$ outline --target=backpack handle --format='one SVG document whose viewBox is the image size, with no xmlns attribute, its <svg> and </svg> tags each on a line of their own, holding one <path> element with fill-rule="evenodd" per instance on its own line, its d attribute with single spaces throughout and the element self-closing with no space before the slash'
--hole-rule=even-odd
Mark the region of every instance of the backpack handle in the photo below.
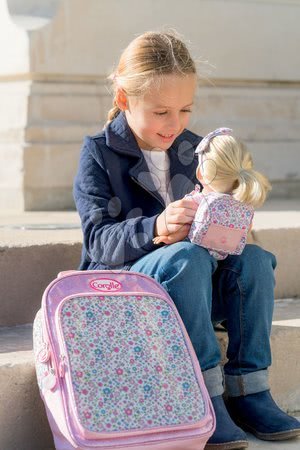
<svg viewBox="0 0 300 450">
<path fill-rule="evenodd" d="M 61 278 L 68 275 L 73 273 L 77 273 L 79 271 L 75 270 L 71 270 L 67 271 L 62 271 L 58 273 L 57 278 Z"/>
</svg>

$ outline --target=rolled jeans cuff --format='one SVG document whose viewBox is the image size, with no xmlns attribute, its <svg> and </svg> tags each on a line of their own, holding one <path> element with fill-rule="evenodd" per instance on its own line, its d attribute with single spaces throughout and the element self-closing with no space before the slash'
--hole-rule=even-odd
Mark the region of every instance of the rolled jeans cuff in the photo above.
<svg viewBox="0 0 300 450">
<path fill-rule="evenodd" d="M 268 370 L 262 370 L 258 371 L 240 375 L 229 375 L 225 374 L 225 380 L 226 392 L 228 396 L 232 397 L 243 396 L 264 391 L 270 389 L 268 381 Z"/>
<path fill-rule="evenodd" d="M 224 392 L 223 379 L 223 375 L 221 367 L 219 365 L 217 366 L 212 368 L 204 371 L 202 373 L 206 387 L 211 398 L 217 396 L 222 395 Z"/>
</svg>

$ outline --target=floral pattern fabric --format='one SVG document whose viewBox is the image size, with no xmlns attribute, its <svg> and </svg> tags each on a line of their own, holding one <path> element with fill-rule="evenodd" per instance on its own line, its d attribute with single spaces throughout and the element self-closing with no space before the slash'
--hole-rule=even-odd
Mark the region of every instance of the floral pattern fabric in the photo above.
<svg viewBox="0 0 300 450">
<path fill-rule="evenodd" d="M 99 432 L 113 432 L 192 424 L 202 419 L 205 414 L 205 405 L 186 342 L 174 311 L 164 299 L 151 295 L 108 295 L 102 296 L 82 296 L 64 300 L 60 313 L 61 327 L 66 347 L 66 360 L 67 370 L 71 376 L 77 412 L 81 425 L 90 431 Z"/>
<path fill-rule="evenodd" d="M 188 237 L 193 243 L 207 248 L 210 254 L 218 260 L 225 259 L 229 254 L 233 254 L 237 255 L 241 254 L 246 244 L 248 231 L 252 222 L 254 211 L 253 207 L 249 205 L 236 200 L 231 194 L 227 194 L 212 192 L 205 194 L 201 193 L 197 185 L 195 191 L 186 195 L 186 197 L 193 198 L 199 205 L 192 223 Z M 234 251 L 225 251 L 221 249 L 222 245 L 217 248 L 210 247 L 204 244 L 203 240 L 208 231 L 211 224 L 218 225 L 225 227 L 229 230 L 239 230 L 243 231 L 242 236 Z"/>
</svg>

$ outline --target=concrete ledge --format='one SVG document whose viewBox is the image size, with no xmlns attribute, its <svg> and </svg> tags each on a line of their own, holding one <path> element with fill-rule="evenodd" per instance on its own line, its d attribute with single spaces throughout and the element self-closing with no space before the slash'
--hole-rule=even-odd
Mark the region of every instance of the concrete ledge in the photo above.
<svg viewBox="0 0 300 450">
<path fill-rule="evenodd" d="M 10 326 L 32 322 L 35 314 L 40 306 L 42 295 L 46 287 L 56 276 L 58 272 L 77 268 L 80 260 L 82 237 L 79 218 L 77 212 L 37 212 L 18 215 L 0 215 L 0 326 Z M 266 203 L 263 210 L 256 212 L 251 242 L 259 245 L 276 255 L 278 264 L 275 273 L 276 281 L 275 298 L 300 297 L 299 257 L 300 239 L 300 208 L 297 202 L 273 202 Z M 282 211 L 277 209 L 288 208 Z"/>
<path fill-rule="evenodd" d="M 32 348 L 32 325 L 24 325 L 16 327 L 0 329 L 0 346 L 1 350 L 0 357 L 0 421 L 1 425 L 0 442 L 0 448 L 4 450 L 50 450 L 54 449 L 51 433 L 47 420 L 42 400 L 40 398 L 37 385 L 34 366 Z M 270 370 L 270 381 L 274 398 L 283 409 L 292 413 L 300 411 L 300 388 L 299 384 L 300 374 L 299 362 L 300 358 L 300 324 L 295 323 L 291 326 L 291 318 L 300 320 L 300 300 L 291 299 L 276 301 L 271 341 L 273 356 L 273 364 Z M 299 441 L 292 441 L 287 443 L 275 443 L 279 450 L 298 449 Z M 224 361 L 227 342 L 226 332 L 217 332 L 218 337 L 222 350 Z M 264 449 L 263 443 L 252 438 L 250 448 L 259 448 Z M 280 321 L 283 325 L 274 325 Z"/>
<path fill-rule="evenodd" d="M 1 305 L 0 310 L 0 326 L 12 326 L 12 325 L 32 322 L 37 311 L 40 307 L 43 293 L 48 284 L 56 277 L 58 272 L 71 269 L 76 269 L 80 260 L 81 244 L 70 243 L 68 244 L 59 243 L 57 244 L 31 245 L 24 247 L 4 248 L 0 249 L 0 271 L 1 275 L 0 292 Z"/>
<path fill-rule="evenodd" d="M 31 351 L 21 351 L 19 352 L 9 353 L 0 355 L 0 421 L 1 425 L 0 444 L 0 448 L 4 450 L 45 450 L 54 448 L 51 432 L 47 420 L 44 407 L 39 395 L 33 363 L 33 356 Z"/>
<path fill-rule="evenodd" d="M 252 231 L 253 243 L 254 243 L 273 253 L 276 257 L 277 261 L 277 266 L 275 270 L 276 287 L 275 288 L 275 298 L 292 297 L 300 297 L 300 291 L 299 263 L 300 235 L 300 228 L 291 228 L 265 229 L 255 229 Z"/>
</svg>

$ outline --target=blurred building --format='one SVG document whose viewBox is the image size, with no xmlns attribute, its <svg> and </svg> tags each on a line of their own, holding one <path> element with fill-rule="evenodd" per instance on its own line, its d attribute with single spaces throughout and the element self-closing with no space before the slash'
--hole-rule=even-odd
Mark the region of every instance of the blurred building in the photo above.
<svg viewBox="0 0 300 450">
<path fill-rule="evenodd" d="M 254 157 L 256 166 L 271 179 L 273 186 L 272 197 L 299 198 L 300 190 L 300 5 L 300 1 L 254 0 L 130 0 L 0 0 L 0 208 L 18 211 L 73 209 L 72 186 L 83 136 L 101 131 L 112 100 L 106 77 L 113 69 L 122 51 L 135 36 L 147 30 L 175 28 L 189 42 L 192 55 L 199 63 L 199 86 L 196 105 L 190 128 L 198 133 L 203 134 L 219 126 L 229 126 L 246 142 Z"/>
</svg>

